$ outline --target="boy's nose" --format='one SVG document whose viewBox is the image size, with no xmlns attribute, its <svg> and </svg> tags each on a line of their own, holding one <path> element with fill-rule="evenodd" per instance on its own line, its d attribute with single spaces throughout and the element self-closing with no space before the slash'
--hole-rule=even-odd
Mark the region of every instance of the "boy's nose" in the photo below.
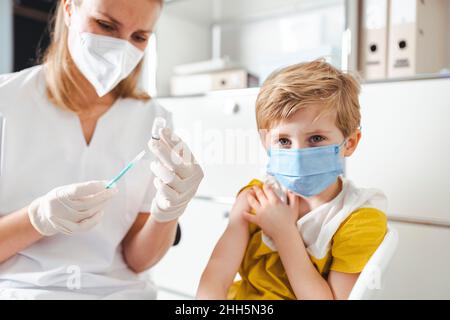
<svg viewBox="0 0 450 320">
<path fill-rule="evenodd" d="M 307 144 L 298 142 L 292 141 L 291 148 L 296 149 L 300 149 L 307 148 L 310 146 L 308 145 Z"/>
</svg>

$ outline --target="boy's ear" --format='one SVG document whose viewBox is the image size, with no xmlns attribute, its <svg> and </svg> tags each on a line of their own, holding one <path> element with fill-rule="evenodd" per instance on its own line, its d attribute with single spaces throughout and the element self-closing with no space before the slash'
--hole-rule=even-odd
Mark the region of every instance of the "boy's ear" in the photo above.
<svg viewBox="0 0 450 320">
<path fill-rule="evenodd" d="M 344 147 L 344 156 L 347 157 L 351 156 L 356 149 L 358 145 L 362 135 L 360 129 L 357 129 L 356 131 L 347 138 L 347 142 Z"/>
</svg>

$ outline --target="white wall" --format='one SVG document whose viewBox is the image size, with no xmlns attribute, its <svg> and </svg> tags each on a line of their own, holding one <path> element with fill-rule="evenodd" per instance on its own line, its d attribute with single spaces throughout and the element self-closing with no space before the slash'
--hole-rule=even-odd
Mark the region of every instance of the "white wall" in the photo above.
<svg viewBox="0 0 450 320">
<path fill-rule="evenodd" d="M 325 56 L 331 56 L 337 66 L 340 62 L 340 50 L 342 33 L 345 23 L 345 9 L 343 0 L 197 0 L 177 1 L 166 4 L 158 29 L 158 56 L 159 64 L 157 76 L 158 96 L 166 96 L 169 92 L 169 81 L 174 65 L 205 60 L 212 58 L 211 40 L 212 36 L 211 29 L 214 24 L 222 25 L 222 56 L 230 56 L 232 60 L 264 79 L 273 69 L 289 64 Z"/>
<path fill-rule="evenodd" d="M 167 96 L 170 92 L 170 78 L 172 75 L 172 70 L 174 66 L 181 64 L 211 59 L 211 34 L 209 26 L 204 24 L 198 23 L 180 18 L 163 12 L 157 28 L 157 53 L 158 57 L 157 68 L 157 90 L 158 96 Z"/>
<path fill-rule="evenodd" d="M 13 68 L 13 25 L 12 0 L 1 0 L 0 3 L 0 74 L 12 72 Z"/>
<path fill-rule="evenodd" d="M 328 7 L 320 7 L 302 12 L 296 12 L 264 19 L 235 24 L 227 24 L 222 27 L 222 54 L 230 57 L 232 61 L 237 61 L 244 66 L 251 72 L 259 76 L 261 84 L 272 71 L 278 68 L 303 61 L 311 60 L 321 57 L 327 57 L 334 65 L 339 66 L 341 61 L 341 44 L 342 36 L 345 26 L 345 7 L 341 2 Z"/>
</svg>

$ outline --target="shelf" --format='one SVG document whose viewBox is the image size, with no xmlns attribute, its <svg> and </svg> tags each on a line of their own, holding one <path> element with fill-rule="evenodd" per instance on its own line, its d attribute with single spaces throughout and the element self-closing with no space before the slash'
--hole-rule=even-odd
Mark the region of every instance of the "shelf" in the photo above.
<svg viewBox="0 0 450 320">
<path fill-rule="evenodd" d="M 259 86 L 254 88 L 237 89 L 229 90 L 220 90 L 208 92 L 208 93 L 192 95 L 174 96 L 156 96 L 155 99 L 184 99 L 195 98 L 218 97 L 224 97 L 222 98 L 230 97 L 245 96 L 252 95 L 256 96 L 260 90 Z M 382 83 L 391 83 L 411 81 L 429 80 L 446 79 L 450 79 L 450 72 L 443 74 L 426 74 L 409 77 L 399 78 L 386 79 L 374 80 L 367 81 L 363 80 L 360 84 L 366 85 Z"/>
<path fill-rule="evenodd" d="M 428 80 L 445 79 L 449 78 L 450 80 L 450 72 L 446 73 L 428 74 L 422 74 L 414 76 L 397 78 L 390 78 L 375 80 L 364 80 L 363 79 L 362 84 L 368 84 L 389 83 L 402 82 L 411 81 Z"/>
<path fill-rule="evenodd" d="M 261 87 L 255 87 L 253 88 L 234 89 L 226 90 L 218 90 L 205 93 L 201 94 L 190 95 L 172 96 L 168 95 L 160 96 L 155 96 L 155 99 L 187 99 L 196 98 L 217 97 L 221 97 L 225 98 L 227 97 L 248 96 L 257 95 Z"/>
<path fill-rule="evenodd" d="M 190 20 L 209 25 L 237 25 L 245 23 L 282 17 L 300 12 L 306 12 L 310 10 L 316 10 L 334 5 L 343 5 L 345 0 L 279 0 L 275 1 L 271 0 L 195 0 L 172 0 L 166 2 L 165 10 L 170 14 L 180 18 Z"/>
</svg>

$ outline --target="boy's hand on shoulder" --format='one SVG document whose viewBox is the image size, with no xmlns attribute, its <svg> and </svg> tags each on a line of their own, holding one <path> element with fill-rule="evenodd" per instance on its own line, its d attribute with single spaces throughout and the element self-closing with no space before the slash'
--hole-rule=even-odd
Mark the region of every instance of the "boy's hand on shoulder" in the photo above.
<svg viewBox="0 0 450 320">
<path fill-rule="evenodd" d="M 233 206 L 230 212 L 230 223 L 242 223 L 247 225 L 248 223 L 244 215 L 245 213 L 250 211 L 251 209 L 250 205 L 249 204 L 247 196 L 253 190 L 251 188 L 247 189 L 246 189 L 239 193 Z"/>
<path fill-rule="evenodd" d="M 300 199 L 292 193 L 288 193 L 289 204 L 284 203 L 266 183 L 262 189 L 258 187 L 253 187 L 250 192 L 247 193 L 247 199 L 249 206 L 255 210 L 255 214 L 250 213 L 250 209 L 244 213 L 245 219 L 249 222 L 257 225 L 262 229 L 264 233 L 276 242 L 278 237 L 292 227 L 296 228 L 299 213 Z"/>
</svg>

